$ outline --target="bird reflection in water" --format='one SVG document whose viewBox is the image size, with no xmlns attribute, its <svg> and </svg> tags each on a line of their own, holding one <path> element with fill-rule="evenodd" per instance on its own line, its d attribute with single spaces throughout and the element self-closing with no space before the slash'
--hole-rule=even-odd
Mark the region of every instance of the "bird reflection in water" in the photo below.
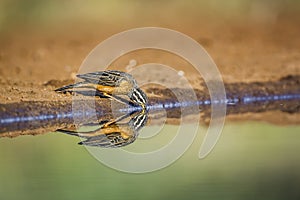
<svg viewBox="0 0 300 200">
<path fill-rule="evenodd" d="M 91 131 L 83 132 L 79 132 L 59 129 L 58 132 L 62 132 L 71 135 L 77 136 L 86 139 L 83 141 L 79 142 L 79 144 L 84 145 L 91 146 L 106 147 L 113 148 L 118 147 L 122 147 L 128 145 L 132 143 L 137 139 L 140 129 L 146 124 L 147 120 L 147 112 L 139 111 L 141 112 L 136 112 L 129 115 L 123 115 L 120 119 L 111 121 L 106 123 L 95 130 Z"/>
<path fill-rule="evenodd" d="M 146 107 L 148 100 L 146 95 L 138 86 L 134 78 L 129 74 L 124 72 L 113 70 L 105 71 L 76 75 L 84 81 L 74 84 L 65 86 L 56 90 L 58 92 L 63 92 L 70 91 L 76 92 L 75 90 L 79 88 L 91 89 L 96 89 L 95 96 L 109 98 L 122 103 L 140 107 L 141 109 L 132 113 L 124 115 L 116 119 L 112 119 L 105 123 L 99 123 L 100 127 L 92 131 L 81 132 L 70 130 L 59 129 L 58 132 L 62 132 L 71 135 L 77 136 L 86 139 L 78 144 L 83 145 L 105 147 L 121 147 L 133 143 L 136 139 L 140 129 L 147 123 L 147 111 Z M 130 99 L 128 100 L 124 99 L 124 96 Z"/>
</svg>

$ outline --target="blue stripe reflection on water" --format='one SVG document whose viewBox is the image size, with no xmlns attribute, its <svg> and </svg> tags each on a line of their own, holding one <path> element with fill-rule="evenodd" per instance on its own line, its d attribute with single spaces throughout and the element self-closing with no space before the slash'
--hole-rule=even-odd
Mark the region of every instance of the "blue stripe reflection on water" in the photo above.
<svg viewBox="0 0 300 200">
<path fill-rule="evenodd" d="M 94 112 L 77 112 L 73 110 L 73 112 L 62 113 L 54 114 L 44 114 L 36 116 L 2 116 L 2 119 L 0 119 L 0 124 L 8 124 L 21 123 L 33 121 L 42 121 L 64 119 L 68 118 L 71 119 L 75 117 L 79 117 L 83 115 L 86 116 L 91 116 L 95 114 Z M 300 99 L 300 94 L 275 94 L 277 95 L 259 96 L 247 96 L 236 98 L 227 98 L 225 101 L 221 100 L 214 100 L 213 103 L 216 104 L 224 103 L 230 106 L 240 104 L 249 104 L 265 102 L 283 101 L 296 100 Z M 159 104 L 159 103 L 147 106 L 147 109 L 155 111 L 166 109 L 173 109 L 185 107 L 198 106 L 206 106 L 211 105 L 211 100 L 200 100 L 198 101 L 172 102 L 163 103 Z M 119 112 L 124 113 L 129 113 L 142 110 L 140 107 L 130 107 L 124 108 L 119 110 Z"/>
</svg>

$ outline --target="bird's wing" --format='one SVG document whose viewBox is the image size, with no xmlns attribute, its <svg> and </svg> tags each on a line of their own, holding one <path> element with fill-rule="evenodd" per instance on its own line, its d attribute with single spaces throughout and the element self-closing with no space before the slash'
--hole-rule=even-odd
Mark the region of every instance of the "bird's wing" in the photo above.
<svg viewBox="0 0 300 200">
<path fill-rule="evenodd" d="M 112 133 L 108 135 L 99 135 L 92 137 L 87 138 L 85 141 L 79 142 L 80 145 L 95 146 L 110 148 L 115 148 L 125 146 L 135 141 L 136 137 L 133 136 L 126 139 L 122 138 L 119 132 L 115 132 L 117 133 Z"/>
<path fill-rule="evenodd" d="M 109 70 L 107 71 L 101 71 L 77 75 L 77 77 L 82 79 L 86 81 L 86 82 L 103 85 L 106 86 L 110 86 L 114 87 L 121 79 L 128 76 L 129 75 L 125 73 L 120 71 L 113 70 Z"/>
</svg>

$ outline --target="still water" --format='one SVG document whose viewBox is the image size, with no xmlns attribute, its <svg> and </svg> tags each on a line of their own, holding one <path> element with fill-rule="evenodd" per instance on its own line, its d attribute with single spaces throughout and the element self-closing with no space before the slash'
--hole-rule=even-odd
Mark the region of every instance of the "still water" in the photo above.
<svg viewBox="0 0 300 200">
<path fill-rule="evenodd" d="M 300 158 L 299 154 L 300 126 L 276 126 L 261 122 L 227 123 L 225 126 L 220 139 L 211 154 L 203 160 L 198 159 L 199 148 L 204 136 L 205 127 L 202 127 L 191 147 L 181 158 L 171 165 L 159 171 L 143 174 L 130 174 L 117 171 L 109 168 L 99 162 L 82 146 L 75 144 L 79 142 L 79 138 L 57 133 L 53 133 L 36 136 L 25 136 L 12 139 L 6 138 L 0 138 L 0 154 L 1 158 L 0 173 L 0 199 L 90 199 L 299 199 L 300 195 L 299 187 L 300 183 Z M 165 129 L 157 137 L 168 140 L 170 136 L 178 127 L 167 125 Z"/>
</svg>

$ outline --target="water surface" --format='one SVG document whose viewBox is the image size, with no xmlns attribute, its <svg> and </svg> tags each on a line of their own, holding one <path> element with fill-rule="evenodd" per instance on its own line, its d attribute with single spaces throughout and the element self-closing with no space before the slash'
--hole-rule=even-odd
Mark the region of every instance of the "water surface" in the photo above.
<svg viewBox="0 0 300 200">
<path fill-rule="evenodd" d="M 260 122 L 245 122 L 241 123 L 226 123 L 221 138 L 212 153 L 203 160 L 199 160 L 197 156 L 206 128 L 201 128 L 199 134 L 189 150 L 177 161 L 169 167 L 155 172 L 144 174 L 129 174 L 116 171 L 105 166 L 92 157 L 83 146 L 73 145 L 80 139 L 57 133 L 35 136 L 24 136 L 13 139 L 1 138 L 0 153 L 1 158 L 0 173 L 0 189 L 1 199 L 131 199 L 212 199 L 299 199 L 300 195 L 298 187 L 300 183 L 300 159 L 299 154 L 300 126 L 276 126 Z M 158 137 L 163 140 L 168 140 L 177 127 L 168 125 L 163 132 L 153 138 Z M 137 141 L 137 145 L 143 141 Z"/>
</svg>

